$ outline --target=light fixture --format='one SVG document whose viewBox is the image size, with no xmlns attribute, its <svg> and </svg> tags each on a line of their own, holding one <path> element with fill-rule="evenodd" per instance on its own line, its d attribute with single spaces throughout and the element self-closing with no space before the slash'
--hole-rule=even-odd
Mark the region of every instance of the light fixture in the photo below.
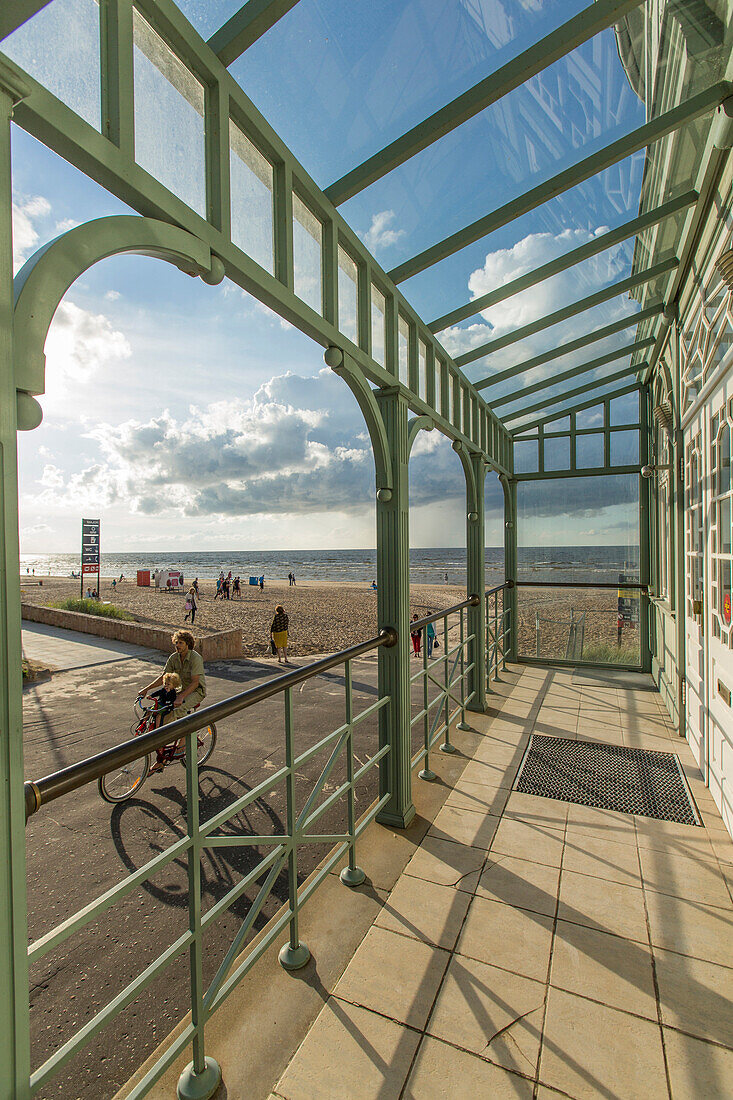
<svg viewBox="0 0 733 1100">
<path fill-rule="evenodd" d="M 715 266 L 719 274 L 729 289 L 733 289 L 733 247 L 722 252 L 715 262 Z"/>
<path fill-rule="evenodd" d="M 671 464 L 646 464 L 641 467 L 640 473 L 643 478 L 648 479 L 652 477 L 656 471 L 671 470 Z"/>
</svg>

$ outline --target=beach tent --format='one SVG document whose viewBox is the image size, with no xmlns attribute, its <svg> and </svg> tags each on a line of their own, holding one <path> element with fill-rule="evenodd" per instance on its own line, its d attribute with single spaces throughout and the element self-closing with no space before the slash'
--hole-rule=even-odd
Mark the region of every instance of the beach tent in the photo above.
<svg viewBox="0 0 733 1100">
<path fill-rule="evenodd" d="M 157 589 L 163 590 L 182 591 L 184 586 L 184 578 L 183 574 L 180 570 L 172 569 L 158 569 L 155 575 L 155 585 Z M 170 581 L 170 586 L 167 582 Z"/>
</svg>

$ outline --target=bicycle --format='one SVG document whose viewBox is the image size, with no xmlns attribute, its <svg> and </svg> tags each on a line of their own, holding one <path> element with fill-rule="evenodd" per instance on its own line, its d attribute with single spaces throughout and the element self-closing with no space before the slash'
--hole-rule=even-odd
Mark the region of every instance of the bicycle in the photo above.
<svg viewBox="0 0 733 1100">
<path fill-rule="evenodd" d="M 142 787 L 150 772 L 154 759 L 166 766 L 177 761 L 185 767 L 186 759 L 185 750 L 177 751 L 175 743 L 158 750 L 154 753 L 150 753 L 100 777 L 98 781 L 98 789 L 102 798 L 109 803 L 120 803 L 132 798 Z M 157 699 L 152 706 L 143 706 L 143 696 L 139 696 L 134 703 L 135 720 L 130 729 L 134 738 L 155 729 L 159 710 Z M 199 768 L 203 766 L 213 753 L 216 744 L 217 734 L 215 723 L 210 723 L 197 732 L 197 760 Z M 197 704 L 190 713 L 198 709 L 201 704 Z"/>
</svg>

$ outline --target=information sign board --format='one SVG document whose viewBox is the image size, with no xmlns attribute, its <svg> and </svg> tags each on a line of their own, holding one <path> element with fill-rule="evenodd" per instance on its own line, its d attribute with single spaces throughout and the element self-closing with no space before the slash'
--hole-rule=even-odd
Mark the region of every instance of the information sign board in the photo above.
<svg viewBox="0 0 733 1100">
<path fill-rule="evenodd" d="M 100 590 L 100 519 L 82 519 L 81 573 L 81 596 L 84 597 L 84 589 L 85 575 L 96 574 L 97 579 L 96 590 L 98 594 Z"/>
</svg>

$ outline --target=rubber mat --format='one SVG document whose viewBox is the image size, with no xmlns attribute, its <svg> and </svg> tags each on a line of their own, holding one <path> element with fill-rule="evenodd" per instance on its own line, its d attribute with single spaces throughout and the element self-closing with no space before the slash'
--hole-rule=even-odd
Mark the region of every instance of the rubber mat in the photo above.
<svg viewBox="0 0 733 1100">
<path fill-rule="evenodd" d="M 620 812 L 693 825 L 701 825 L 677 756 L 672 753 L 638 749 L 596 742 L 581 741 L 533 734 L 521 765 L 514 788 L 520 792 Z"/>
</svg>

